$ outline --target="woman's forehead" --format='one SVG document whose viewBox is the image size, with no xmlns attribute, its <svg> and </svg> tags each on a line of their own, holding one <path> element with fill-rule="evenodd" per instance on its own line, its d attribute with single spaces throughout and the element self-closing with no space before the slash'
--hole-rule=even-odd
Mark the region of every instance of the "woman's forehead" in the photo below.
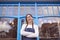
<svg viewBox="0 0 60 40">
<path fill-rule="evenodd" d="M 27 17 L 30 17 L 32 15 L 27 15 Z"/>
</svg>

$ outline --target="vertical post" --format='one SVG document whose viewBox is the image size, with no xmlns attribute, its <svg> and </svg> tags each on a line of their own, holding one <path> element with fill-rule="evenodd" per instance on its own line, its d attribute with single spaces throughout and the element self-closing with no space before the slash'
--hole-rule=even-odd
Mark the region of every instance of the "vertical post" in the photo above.
<svg viewBox="0 0 60 40">
<path fill-rule="evenodd" d="M 5 15 L 6 17 L 8 14 L 8 5 L 7 3 L 7 7 Z"/>
<path fill-rule="evenodd" d="M 35 21 L 37 25 L 38 23 L 38 16 L 37 7 L 37 3 L 35 3 L 35 8 L 36 20 Z M 39 36 L 38 35 L 37 40 L 39 40 Z"/>
<path fill-rule="evenodd" d="M 12 5 L 12 12 L 11 16 L 14 16 L 14 5 Z"/>
<path fill-rule="evenodd" d="M 18 19 L 17 31 L 17 40 L 21 40 L 20 30 L 21 26 L 21 22 L 20 15 L 20 2 L 18 5 L 18 17 L 17 15 Z"/>
<path fill-rule="evenodd" d="M 2 14 L 2 9 L 3 7 L 1 5 L 0 10 L 0 17 Z"/>
<path fill-rule="evenodd" d="M 47 6 L 47 14 L 48 12 L 47 16 L 49 16 L 48 7 L 48 3 Z"/>
<path fill-rule="evenodd" d="M 48 3 L 47 6 L 47 14 L 48 12 L 47 16 L 50 16 L 48 10 Z M 46 19 L 47 22 L 50 20 Z M 47 37 L 48 37 L 48 36 L 47 35 Z"/>
<path fill-rule="evenodd" d="M 41 7 L 42 12 L 42 16 L 44 16 L 43 9 L 42 8 L 44 7 Z"/>
<path fill-rule="evenodd" d="M 58 16 L 60 16 L 60 13 L 59 6 L 57 6 L 58 10 Z"/>
<path fill-rule="evenodd" d="M 54 13 L 54 9 L 52 5 L 52 7 L 53 15 L 51 16 L 55 16 Z"/>
</svg>

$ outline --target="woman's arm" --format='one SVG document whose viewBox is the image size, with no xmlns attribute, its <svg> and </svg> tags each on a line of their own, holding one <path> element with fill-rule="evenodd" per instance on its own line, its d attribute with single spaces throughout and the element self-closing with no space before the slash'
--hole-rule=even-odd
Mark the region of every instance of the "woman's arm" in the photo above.
<svg viewBox="0 0 60 40">
<path fill-rule="evenodd" d="M 26 32 L 25 30 L 26 24 L 23 24 L 21 30 L 21 35 L 26 36 L 33 34 L 31 33 L 33 32 Z"/>
<path fill-rule="evenodd" d="M 39 26 L 35 25 L 34 26 L 35 33 L 32 33 L 26 37 L 38 37 L 39 36 L 39 32 L 38 27 Z"/>
</svg>

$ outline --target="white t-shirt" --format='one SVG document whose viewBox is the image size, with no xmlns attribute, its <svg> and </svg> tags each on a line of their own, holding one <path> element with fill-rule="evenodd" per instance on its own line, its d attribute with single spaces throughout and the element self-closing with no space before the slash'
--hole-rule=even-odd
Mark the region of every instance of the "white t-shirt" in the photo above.
<svg viewBox="0 0 60 40">
<path fill-rule="evenodd" d="M 39 33 L 38 28 L 38 26 L 34 24 L 33 27 L 35 31 L 35 33 L 25 31 L 25 28 L 27 24 L 23 24 L 21 30 L 21 35 L 28 37 L 34 37 L 32 38 L 37 37 L 38 37 Z M 27 28 L 32 28 L 32 25 L 28 25 Z"/>
</svg>

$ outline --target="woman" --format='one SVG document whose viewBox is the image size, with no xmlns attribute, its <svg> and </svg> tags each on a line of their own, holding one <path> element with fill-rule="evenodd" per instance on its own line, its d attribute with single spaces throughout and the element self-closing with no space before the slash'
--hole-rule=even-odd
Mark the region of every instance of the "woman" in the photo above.
<svg viewBox="0 0 60 40">
<path fill-rule="evenodd" d="M 24 24 L 22 25 L 21 34 L 23 37 L 23 39 L 21 40 L 36 40 L 36 38 L 37 38 L 39 33 L 38 32 L 38 26 L 33 23 L 33 18 L 31 14 L 27 14 L 26 17 L 26 24 Z"/>
</svg>

